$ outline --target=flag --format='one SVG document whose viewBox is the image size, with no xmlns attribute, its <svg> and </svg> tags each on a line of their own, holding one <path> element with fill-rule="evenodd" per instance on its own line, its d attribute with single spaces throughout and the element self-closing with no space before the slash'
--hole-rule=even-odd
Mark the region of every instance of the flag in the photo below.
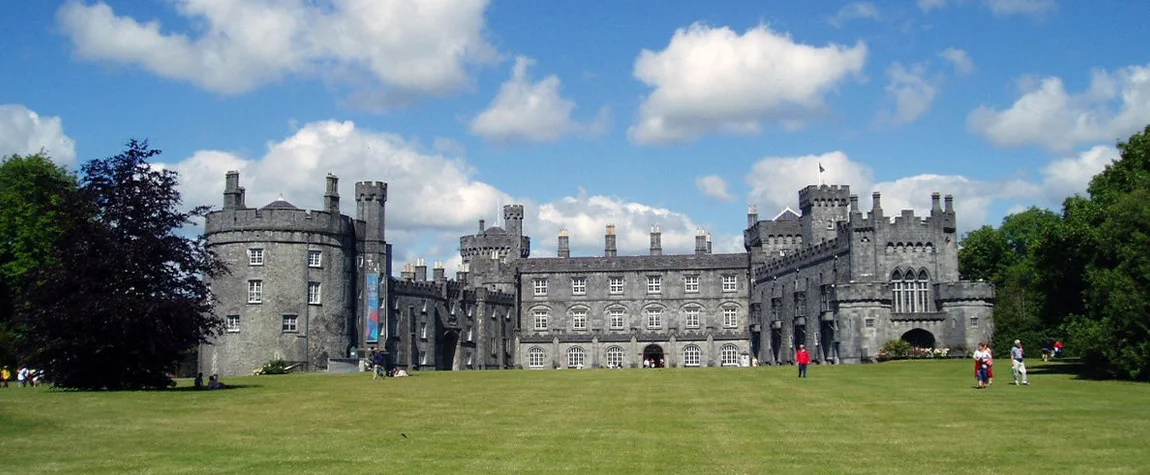
<svg viewBox="0 0 1150 475">
<path fill-rule="evenodd" d="M 819 171 L 821 173 L 825 172 L 825 170 L 823 166 L 822 167 L 821 162 L 818 163 Z"/>
</svg>

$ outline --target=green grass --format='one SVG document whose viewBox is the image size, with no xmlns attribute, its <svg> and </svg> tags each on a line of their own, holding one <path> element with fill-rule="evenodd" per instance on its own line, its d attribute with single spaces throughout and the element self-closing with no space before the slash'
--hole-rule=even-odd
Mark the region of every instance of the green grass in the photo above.
<svg viewBox="0 0 1150 475">
<path fill-rule="evenodd" d="M 554 371 L 424 372 L 410 378 L 372 381 L 369 374 L 335 375 L 309 374 L 231 378 L 225 382 L 243 387 L 220 391 L 170 391 L 82 393 L 39 388 L 0 389 L 0 472 L 27 473 L 555 473 L 876 473 L 1147 473 L 1150 467 L 1150 384 L 1081 380 L 1064 372 L 1066 365 L 1034 363 L 1030 387 L 1011 387 L 1008 367 L 1001 369 L 994 387 L 976 391 L 970 362 L 959 360 L 811 367 L 809 379 L 796 379 L 793 367 Z"/>
</svg>

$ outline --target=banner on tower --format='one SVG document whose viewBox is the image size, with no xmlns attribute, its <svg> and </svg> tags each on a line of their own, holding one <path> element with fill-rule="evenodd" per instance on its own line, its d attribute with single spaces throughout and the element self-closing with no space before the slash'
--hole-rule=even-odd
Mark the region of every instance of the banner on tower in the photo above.
<svg viewBox="0 0 1150 475">
<path fill-rule="evenodd" d="M 365 309 L 365 341 L 371 343 L 377 343 L 380 338 L 380 275 L 377 273 L 367 273 L 366 277 L 364 291 L 366 308 Z"/>
</svg>

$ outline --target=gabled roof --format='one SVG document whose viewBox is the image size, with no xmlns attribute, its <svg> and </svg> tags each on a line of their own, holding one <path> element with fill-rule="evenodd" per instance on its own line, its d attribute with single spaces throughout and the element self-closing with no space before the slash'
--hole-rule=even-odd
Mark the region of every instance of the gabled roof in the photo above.
<svg viewBox="0 0 1150 475">
<path fill-rule="evenodd" d="M 778 214 L 772 221 L 796 221 L 801 219 L 800 216 L 788 207 L 786 207 L 783 211 Z"/>
</svg>

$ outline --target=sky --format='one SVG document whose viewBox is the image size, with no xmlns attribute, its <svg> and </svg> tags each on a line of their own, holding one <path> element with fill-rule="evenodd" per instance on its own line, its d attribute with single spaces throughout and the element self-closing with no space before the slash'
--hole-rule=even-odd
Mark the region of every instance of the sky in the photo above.
<svg viewBox="0 0 1150 475">
<path fill-rule="evenodd" d="M 162 152 L 158 165 L 178 172 L 185 204 L 221 206 L 225 171 L 239 170 L 249 206 L 260 207 L 281 197 L 302 208 L 320 209 L 326 173 L 339 176 L 343 211 L 354 216 L 354 182 L 387 181 L 387 240 L 393 244 L 395 270 L 419 258 L 457 269 L 459 235 L 475 233 L 479 218 L 495 226 L 501 204 L 523 203 L 534 256 L 555 256 L 559 230 L 568 229 L 573 255 L 602 255 L 605 225 L 616 224 L 620 254 L 647 254 L 651 226 L 660 225 L 665 253 L 692 253 L 698 229 L 712 234 L 715 252 L 741 252 L 748 205 L 756 206 L 762 220 L 797 206 L 797 190 L 818 182 L 849 185 L 867 211 L 872 191 L 879 191 L 888 216 L 907 208 L 926 215 L 932 191 L 954 195 L 960 234 L 1032 206 L 1058 210 L 1064 197 L 1085 192 L 1089 178 L 1117 158 L 1115 144 L 1150 124 L 1150 52 L 1144 47 L 1150 2 L 1053 0 L 732 1 L 332 0 L 148 0 L 108 2 L 86 0 L 0 3 L 0 155 L 46 152 L 73 171 L 86 161 L 116 155 L 129 139 L 145 139 Z"/>
</svg>

